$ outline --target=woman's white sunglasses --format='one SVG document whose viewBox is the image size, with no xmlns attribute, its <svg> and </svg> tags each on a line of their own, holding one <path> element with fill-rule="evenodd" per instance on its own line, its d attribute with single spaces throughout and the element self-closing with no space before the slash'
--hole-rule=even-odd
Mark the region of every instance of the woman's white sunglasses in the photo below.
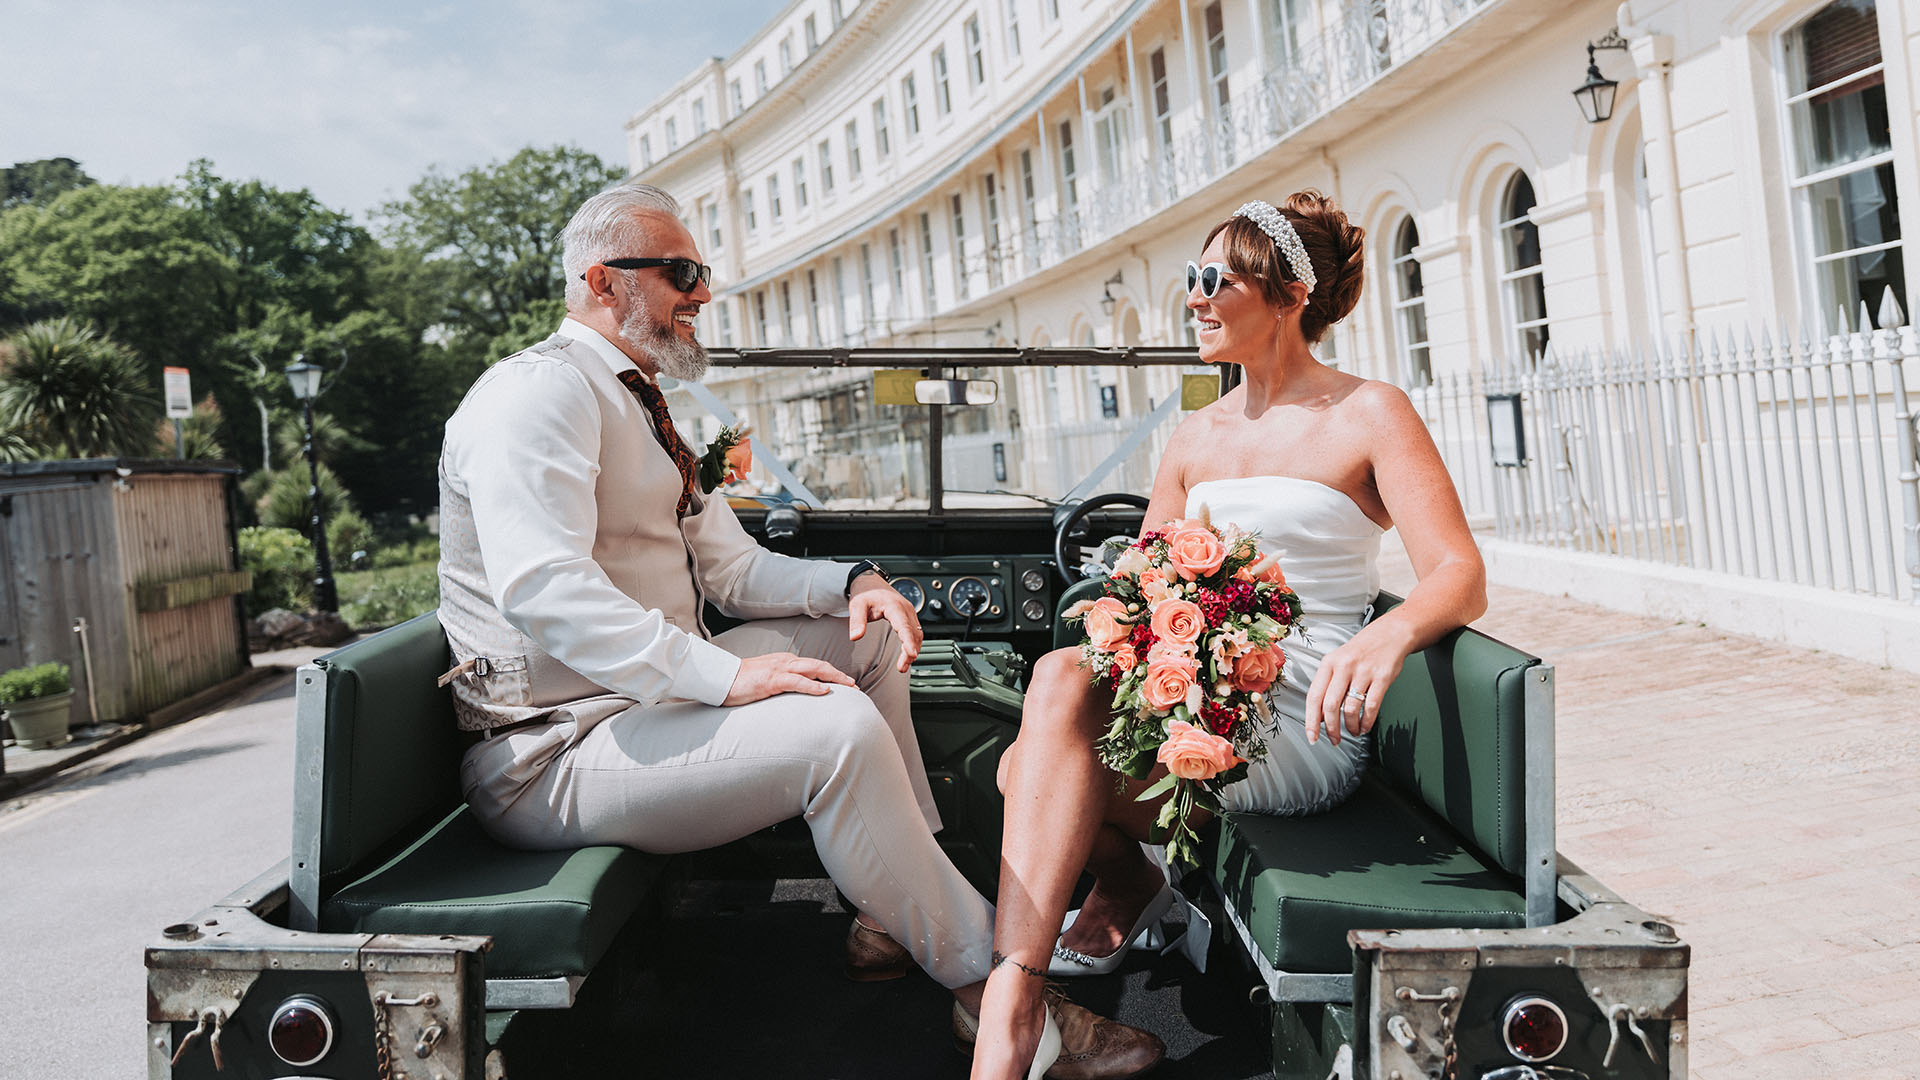
<svg viewBox="0 0 1920 1080">
<path fill-rule="evenodd" d="M 1216 295 L 1229 269 L 1225 264 L 1217 262 L 1208 263 L 1203 267 L 1188 260 L 1186 277 L 1187 291 L 1191 294 L 1197 282 L 1203 297 L 1210 299 Z"/>
</svg>

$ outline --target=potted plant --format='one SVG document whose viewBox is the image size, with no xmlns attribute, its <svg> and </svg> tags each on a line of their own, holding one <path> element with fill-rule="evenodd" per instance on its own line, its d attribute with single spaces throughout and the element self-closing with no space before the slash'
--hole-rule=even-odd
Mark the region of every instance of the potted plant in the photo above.
<svg viewBox="0 0 1920 1080">
<path fill-rule="evenodd" d="M 68 730 L 72 693 L 69 667 L 54 661 L 7 671 L 0 675 L 0 712 L 11 725 L 17 745 L 25 749 L 45 749 L 63 745 L 70 741 Z"/>
</svg>

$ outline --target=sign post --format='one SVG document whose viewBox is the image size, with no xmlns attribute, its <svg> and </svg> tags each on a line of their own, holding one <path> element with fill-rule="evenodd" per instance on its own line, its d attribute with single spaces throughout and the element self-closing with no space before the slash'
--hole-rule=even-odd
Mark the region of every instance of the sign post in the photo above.
<svg viewBox="0 0 1920 1080">
<path fill-rule="evenodd" d="M 189 368 L 168 366 L 163 369 L 163 385 L 167 417 L 173 422 L 176 445 L 176 458 L 184 459 L 184 438 L 182 421 L 192 415 L 192 403 Z"/>
</svg>

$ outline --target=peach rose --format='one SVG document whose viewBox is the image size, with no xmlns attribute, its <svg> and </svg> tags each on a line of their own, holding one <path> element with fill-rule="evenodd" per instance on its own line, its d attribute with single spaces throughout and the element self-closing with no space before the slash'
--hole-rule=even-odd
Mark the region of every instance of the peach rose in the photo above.
<svg viewBox="0 0 1920 1080">
<path fill-rule="evenodd" d="M 1235 689 L 1243 691 L 1266 691 L 1279 676 L 1285 661 L 1285 654 L 1277 644 L 1243 654 L 1235 659 L 1230 677 Z"/>
<path fill-rule="evenodd" d="M 1189 580 L 1218 570 L 1226 558 L 1227 549 L 1218 536 L 1210 529 L 1203 527 L 1195 527 L 1180 530 L 1168 538 L 1168 560 L 1183 579 Z"/>
<path fill-rule="evenodd" d="M 1139 585 L 1143 593 L 1150 603 L 1163 600 L 1170 595 L 1170 590 L 1165 574 L 1157 568 L 1150 568 L 1139 574 Z"/>
<path fill-rule="evenodd" d="M 1090 641 L 1101 651 L 1110 651 L 1130 637 L 1132 628 L 1126 620 L 1126 607 L 1117 597 L 1103 596 L 1093 602 L 1084 615 L 1084 627 Z"/>
<path fill-rule="evenodd" d="M 1112 652 L 1114 664 L 1126 670 L 1130 670 L 1138 665 L 1138 658 L 1133 645 L 1129 642 L 1123 641 Z"/>
<path fill-rule="evenodd" d="M 1249 570 L 1249 576 L 1254 580 L 1277 585 L 1283 588 L 1288 586 L 1280 565 L 1279 553 L 1270 553 L 1252 564 Z"/>
<path fill-rule="evenodd" d="M 1185 643 L 1157 640 L 1148 650 L 1146 658 L 1149 663 L 1160 662 L 1192 663 L 1197 665 L 1197 646 L 1192 643 Z"/>
<path fill-rule="evenodd" d="M 1206 625 L 1204 613 L 1198 604 L 1190 600 L 1169 598 L 1151 605 L 1150 627 L 1157 638 L 1184 644 L 1196 641 Z"/>
<path fill-rule="evenodd" d="M 752 449 L 750 439 L 743 439 L 727 450 L 725 456 L 727 472 L 723 482 L 736 482 L 746 480 L 752 465 Z"/>
<path fill-rule="evenodd" d="M 1158 751 L 1157 758 L 1174 776 L 1191 781 L 1206 781 L 1244 760 L 1235 753 L 1231 742 L 1187 722 L 1175 720 L 1169 724 L 1168 736 Z"/>
<path fill-rule="evenodd" d="M 1194 686 L 1198 666 L 1193 660 L 1166 659 L 1150 660 L 1142 690 L 1145 700 L 1154 708 L 1164 710 L 1185 703 L 1190 688 Z"/>
</svg>

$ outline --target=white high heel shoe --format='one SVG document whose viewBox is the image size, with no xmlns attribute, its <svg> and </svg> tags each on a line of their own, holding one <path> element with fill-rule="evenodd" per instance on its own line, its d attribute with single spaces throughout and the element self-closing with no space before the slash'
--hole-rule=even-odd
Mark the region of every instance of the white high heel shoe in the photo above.
<svg viewBox="0 0 1920 1080">
<path fill-rule="evenodd" d="M 1128 949 L 1141 939 L 1150 937 L 1173 904 L 1176 895 L 1170 885 L 1165 885 L 1148 903 L 1126 936 L 1122 946 L 1107 956 L 1091 957 L 1056 943 L 1048 968 L 1050 977 L 1069 977 L 1107 974 L 1116 969 L 1124 959 Z M 1068 913 L 1062 928 L 1062 935 L 1079 914 L 1077 909 Z"/>
<path fill-rule="evenodd" d="M 1027 1080 L 1044 1080 L 1045 1074 L 1057 1061 L 1063 1050 L 1062 1034 L 1049 1005 L 1043 1009 L 1043 1028 L 1040 1041 L 1027 1074 Z M 978 1019 L 956 1001 L 953 1007 L 956 1040 L 963 1052 L 971 1053 L 978 1036 Z"/>
</svg>

